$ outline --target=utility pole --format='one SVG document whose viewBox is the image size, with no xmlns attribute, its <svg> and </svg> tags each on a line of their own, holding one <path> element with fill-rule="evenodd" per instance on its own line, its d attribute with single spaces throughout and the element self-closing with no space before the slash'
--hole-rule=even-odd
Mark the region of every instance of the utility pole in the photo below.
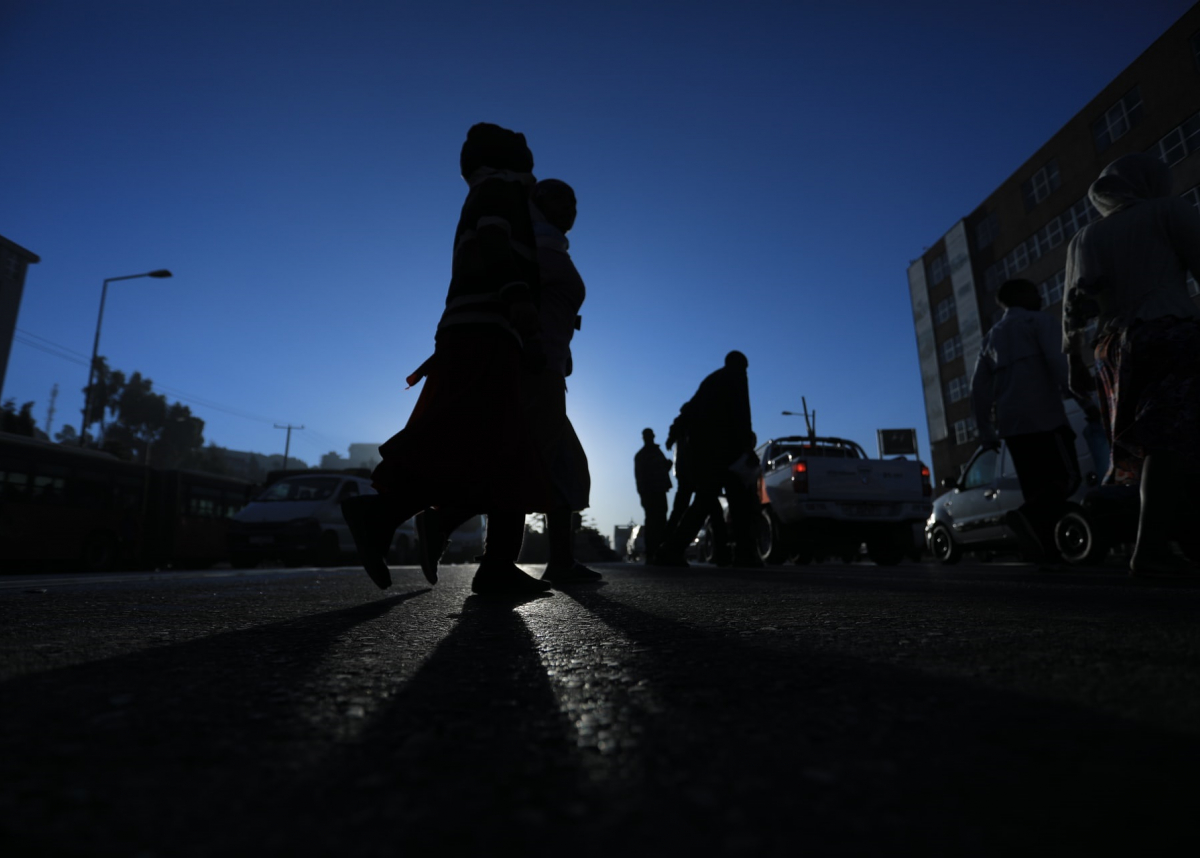
<svg viewBox="0 0 1200 858">
<path fill-rule="evenodd" d="M 48 437 L 52 437 L 51 433 L 53 422 L 53 418 L 56 410 L 55 405 L 59 390 L 58 384 L 55 383 L 50 394 L 50 400 L 46 420 L 46 433 Z"/>
<path fill-rule="evenodd" d="M 274 428 L 287 430 L 285 446 L 285 456 L 283 470 L 287 470 L 288 466 L 289 453 L 290 449 L 290 436 L 293 429 L 302 430 L 306 427 L 302 426 L 304 425 L 294 426 L 290 423 L 285 426 L 274 424 Z"/>
</svg>

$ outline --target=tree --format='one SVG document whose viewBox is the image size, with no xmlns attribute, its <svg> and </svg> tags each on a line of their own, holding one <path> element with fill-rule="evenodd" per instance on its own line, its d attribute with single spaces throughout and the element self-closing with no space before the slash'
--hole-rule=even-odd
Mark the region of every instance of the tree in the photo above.
<svg viewBox="0 0 1200 858">
<path fill-rule="evenodd" d="M 105 356 L 97 356 L 94 363 L 91 382 L 83 390 L 87 409 L 83 422 L 82 431 L 86 438 L 90 426 L 95 423 L 100 423 L 99 438 L 103 439 L 106 433 L 105 413 L 116 415 L 116 401 L 125 384 L 125 377 L 123 373 L 109 369 Z"/>
<path fill-rule="evenodd" d="M 194 467 L 214 458 L 203 456 L 203 420 L 193 415 L 188 407 L 178 402 L 169 404 L 163 395 L 154 392 L 152 380 L 135 371 L 128 379 L 120 370 L 111 370 L 103 357 L 98 357 L 93 382 L 84 393 L 92 392 L 85 427 L 100 422 L 100 446 L 122 458 L 137 460 L 165 468 Z"/>
<path fill-rule="evenodd" d="M 4 401 L 0 415 L 0 430 L 14 434 L 34 437 L 38 434 L 36 430 L 36 421 L 33 416 L 32 412 L 34 401 L 25 402 L 18 411 L 14 398 Z"/>
</svg>

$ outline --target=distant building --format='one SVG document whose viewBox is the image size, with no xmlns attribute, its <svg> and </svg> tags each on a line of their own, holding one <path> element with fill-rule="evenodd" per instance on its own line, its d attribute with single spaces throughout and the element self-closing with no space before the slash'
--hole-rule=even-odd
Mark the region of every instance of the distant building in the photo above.
<svg viewBox="0 0 1200 858">
<path fill-rule="evenodd" d="M 625 559 L 627 548 L 627 544 L 635 525 L 629 524 L 627 525 L 615 525 L 612 540 L 611 547 L 621 559 Z"/>
<path fill-rule="evenodd" d="M 1061 316 L 1067 241 L 1082 227 L 1100 217 L 1086 197 L 1089 186 L 1108 163 L 1125 154 L 1142 151 L 1154 153 L 1172 168 L 1178 191 L 1200 209 L 1200 4 L 1195 5 L 976 208 L 928 248 L 907 270 L 935 478 L 955 476 L 977 448 L 977 431 L 970 404 L 970 381 L 984 335 L 1002 314 L 995 300 L 995 291 L 1005 280 L 1019 277 L 1040 284 L 1044 309 Z"/>
<path fill-rule="evenodd" d="M 18 317 L 26 273 L 28 266 L 40 262 L 40 257 L 0 235 L 0 400 L 1 402 L 5 377 Z"/>
</svg>

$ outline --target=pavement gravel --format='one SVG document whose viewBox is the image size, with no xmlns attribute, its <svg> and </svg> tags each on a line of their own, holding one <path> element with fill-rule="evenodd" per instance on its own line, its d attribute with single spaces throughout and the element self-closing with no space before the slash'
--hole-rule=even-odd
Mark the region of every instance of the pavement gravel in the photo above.
<svg viewBox="0 0 1200 858">
<path fill-rule="evenodd" d="M 751 570 L 600 565 L 606 580 L 518 603 L 485 600 L 469 592 L 472 567 L 448 566 L 432 589 L 414 567 L 395 570 L 396 587 L 381 593 L 355 568 L 0 577 L 0 853 L 6 856 L 417 855 L 859 855 L 863 854 L 1008 855 L 1020 850 L 1178 852 L 1194 841 L 1195 774 L 1200 757 L 1200 581 L 1145 583 L 1112 568 L 1048 574 L 1020 564 L 878 567 L 864 563 Z"/>
</svg>

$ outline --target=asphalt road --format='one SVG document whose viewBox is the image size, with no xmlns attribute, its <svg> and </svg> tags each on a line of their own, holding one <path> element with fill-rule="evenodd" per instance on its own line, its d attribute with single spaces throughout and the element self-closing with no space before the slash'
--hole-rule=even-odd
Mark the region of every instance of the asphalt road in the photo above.
<svg viewBox="0 0 1200 858">
<path fill-rule="evenodd" d="M 414 569 L 399 570 L 395 588 L 381 594 L 357 569 L 0 578 L 0 854 L 5 856 L 452 855 L 1008 855 L 1034 852 L 1162 854 L 1194 848 L 1200 762 L 1200 582 L 1146 584 L 1114 569 L 1049 574 L 1021 565 L 905 565 L 888 570 L 863 564 L 735 570 L 601 566 L 607 581 L 515 605 L 482 601 L 469 593 L 470 567 L 449 567 L 432 590 Z"/>
</svg>

